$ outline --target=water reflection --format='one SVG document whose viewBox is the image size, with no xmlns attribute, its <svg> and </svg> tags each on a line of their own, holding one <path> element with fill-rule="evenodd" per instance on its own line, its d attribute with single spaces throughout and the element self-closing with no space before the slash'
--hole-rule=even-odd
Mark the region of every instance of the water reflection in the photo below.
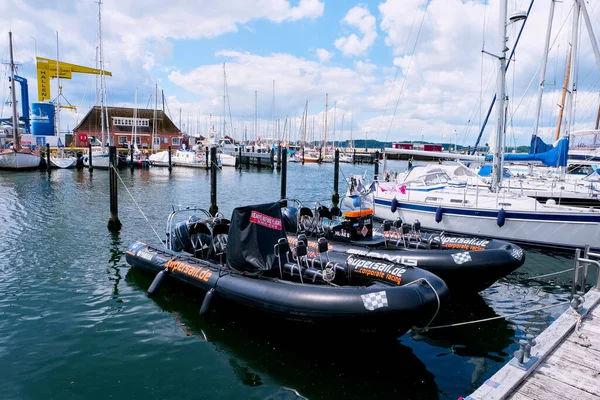
<svg viewBox="0 0 600 400">
<path fill-rule="evenodd" d="M 202 318 L 198 314 L 202 298 L 181 285 L 167 283 L 161 289 L 160 294 L 150 299 L 164 310 L 172 313 L 186 334 L 209 342 L 231 357 L 229 363 L 233 372 L 242 384 L 252 387 L 260 387 L 266 379 L 274 379 L 281 387 L 294 389 L 285 391 L 285 398 L 297 398 L 293 391 L 309 398 L 395 398 L 429 399 L 438 397 L 438 390 L 433 376 L 410 348 L 393 339 L 388 340 L 351 334 L 334 336 L 324 332 L 307 331 L 298 325 L 279 323 L 258 314 L 235 312 L 230 305 L 221 303 Z M 127 284 L 137 290 L 146 291 L 152 280 L 152 276 L 131 267 L 125 278 Z"/>
<path fill-rule="evenodd" d="M 476 324 L 470 324 L 439 329 L 433 329 L 421 332 L 411 331 L 410 335 L 413 340 L 426 342 L 431 345 L 448 349 L 450 354 L 469 357 L 484 357 L 500 363 L 508 355 L 504 350 L 512 344 L 515 331 L 511 323 L 503 318 L 499 318 Z M 440 314 L 431 326 L 442 326 L 497 317 L 499 315 L 485 301 L 478 293 L 453 300 Z"/>
<path fill-rule="evenodd" d="M 122 278 L 120 270 L 120 265 L 123 261 L 124 252 L 122 243 L 118 232 L 110 233 L 111 237 L 110 253 L 109 266 L 106 271 L 108 276 L 108 279 L 113 282 L 113 287 L 112 298 L 118 302 L 118 303 L 122 303 L 122 301 L 119 297 L 119 284 Z"/>
</svg>

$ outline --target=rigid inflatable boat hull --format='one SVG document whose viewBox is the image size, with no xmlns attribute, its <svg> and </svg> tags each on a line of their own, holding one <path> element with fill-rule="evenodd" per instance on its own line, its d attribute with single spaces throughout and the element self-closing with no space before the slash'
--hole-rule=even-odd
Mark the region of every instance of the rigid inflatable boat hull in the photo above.
<svg viewBox="0 0 600 400">
<path fill-rule="evenodd" d="M 446 240 L 442 245 L 442 249 L 408 249 L 392 247 L 375 248 L 331 241 L 329 243 L 329 257 L 332 261 L 339 262 L 345 260 L 348 255 L 359 255 L 370 259 L 391 261 L 400 265 L 416 267 L 430 272 L 442 278 L 453 294 L 459 294 L 463 292 L 479 292 L 490 286 L 499 279 L 509 274 L 520 267 L 525 262 L 525 256 L 523 250 L 514 244 L 497 240 L 483 240 L 479 239 L 476 245 L 464 243 L 459 243 L 455 240 Z M 308 238 L 309 254 L 316 257 L 317 241 L 313 238 Z M 288 241 L 292 244 L 297 243 L 297 235 L 288 234 Z M 450 237 L 459 241 L 461 238 Z"/>
<path fill-rule="evenodd" d="M 168 278 L 184 282 L 205 291 L 215 288 L 215 296 L 245 307 L 281 317 L 289 320 L 328 324 L 339 328 L 380 329 L 392 330 L 398 333 L 404 333 L 414 326 L 423 326 L 430 322 L 447 296 L 448 291 L 443 281 L 431 273 L 415 268 L 404 268 L 401 285 L 389 285 L 382 283 L 375 283 L 368 286 L 349 286 L 339 287 L 323 284 L 303 283 L 272 278 L 249 277 L 201 260 L 187 254 L 158 249 L 140 242 L 131 244 L 126 253 L 127 262 L 131 265 L 156 273 L 168 269 Z M 360 283 L 361 276 L 357 274 L 353 279 Z"/>
</svg>

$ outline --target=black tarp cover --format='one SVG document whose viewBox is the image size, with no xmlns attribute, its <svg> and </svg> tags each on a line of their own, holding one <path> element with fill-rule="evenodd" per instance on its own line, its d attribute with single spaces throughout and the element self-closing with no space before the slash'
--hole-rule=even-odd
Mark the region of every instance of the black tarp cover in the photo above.
<svg viewBox="0 0 600 400">
<path fill-rule="evenodd" d="M 280 238 L 285 238 L 281 216 L 281 211 L 279 202 L 239 207 L 234 209 L 232 214 L 228 237 L 227 252 L 227 264 L 235 270 L 253 273 L 257 273 L 279 267 L 274 253 L 274 247 Z"/>
</svg>

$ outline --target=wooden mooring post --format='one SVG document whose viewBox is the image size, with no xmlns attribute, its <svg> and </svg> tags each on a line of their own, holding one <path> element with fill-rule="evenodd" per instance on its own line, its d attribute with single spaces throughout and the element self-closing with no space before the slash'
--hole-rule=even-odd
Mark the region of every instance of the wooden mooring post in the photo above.
<svg viewBox="0 0 600 400">
<path fill-rule="evenodd" d="M 118 214 L 118 206 L 117 183 L 116 173 L 117 159 L 117 150 L 115 146 L 109 146 L 109 176 L 110 198 L 110 217 L 108 223 L 108 230 L 115 232 L 120 230 L 122 225 L 119 219 Z"/>
<path fill-rule="evenodd" d="M 277 148 L 277 171 L 279 171 L 281 170 L 282 156 L 282 148 L 280 143 Z"/>
<path fill-rule="evenodd" d="M 130 167 L 132 171 L 134 167 L 134 150 L 133 145 L 130 145 Z"/>
<path fill-rule="evenodd" d="M 332 197 L 332 209 L 335 208 L 333 207 L 338 208 L 339 204 L 339 191 L 338 193 L 339 186 L 339 149 L 335 149 L 334 164 L 334 189 Z"/>
<path fill-rule="evenodd" d="M 281 161 L 281 199 L 285 199 L 287 196 L 286 192 L 287 180 L 287 151 L 286 147 L 283 147 L 282 149 L 281 156 L 282 154 Z"/>
<path fill-rule="evenodd" d="M 209 209 L 209 211 L 213 217 L 218 213 L 217 198 L 217 150 L 215 146 L 210 149 L 210 181 L 211 187 L 210 191 L 211 199 L 211 203 Z"/>
<path fill-rule="evenodd" d="M 356 149 L 353 149 L 352 164 L 356 164 Z"/>
<path fill-rule="evenodd" d="M 375 181 L 378 180 L 379 172 L 379 151 L 376 151 L 375 156 L 374 163 L 374 179 Z"/>
<path fill-rule="evenodd" d="M 51 170 L 50 155 L 50 147 L 49 143 L 46 143 L 46 161 L 47 165 L 46 167 L 48 172 L 52 171 Z"/>
<path fill-rule="evenodd" d="M 93 169 L 92 152 L 92 146 L 90 142 L 88 145 L 88 159 L 89 171 L 91 172 Z"/>
<path fill-rule="evenodd" d="M 170 172 L 172 169 L 172 147 L 170 144 L 168 147 L 168 168 Z"/>
<path fill-rule="evenodd" d="M 210 153 L 209 154 L 209 149 L 207 146 L 205 154 L 206 165 L 206 169 L 207 171 L 210 167 L 209 163 L 210 157 L 209 159 Z"/>
</svg>

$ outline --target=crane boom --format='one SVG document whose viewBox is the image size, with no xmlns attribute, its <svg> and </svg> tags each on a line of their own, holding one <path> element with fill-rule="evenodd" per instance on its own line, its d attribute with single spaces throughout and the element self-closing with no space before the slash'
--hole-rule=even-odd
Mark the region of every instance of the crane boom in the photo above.
<svg viewBox="0 0 600 400">
<path fill-rule="evenodd" d="M 79 73 L 112 76 L 111 72 L 99 69 L 82 66 L 58 61 L 58 69 L 56 60 L 40 57 L 36 57 L 38 84 L 38 101 L 42 102 L 51 98 L 49 80 L 53 78 L 70 79 L 72 78 L 72 73 Z"/>
</svg>

